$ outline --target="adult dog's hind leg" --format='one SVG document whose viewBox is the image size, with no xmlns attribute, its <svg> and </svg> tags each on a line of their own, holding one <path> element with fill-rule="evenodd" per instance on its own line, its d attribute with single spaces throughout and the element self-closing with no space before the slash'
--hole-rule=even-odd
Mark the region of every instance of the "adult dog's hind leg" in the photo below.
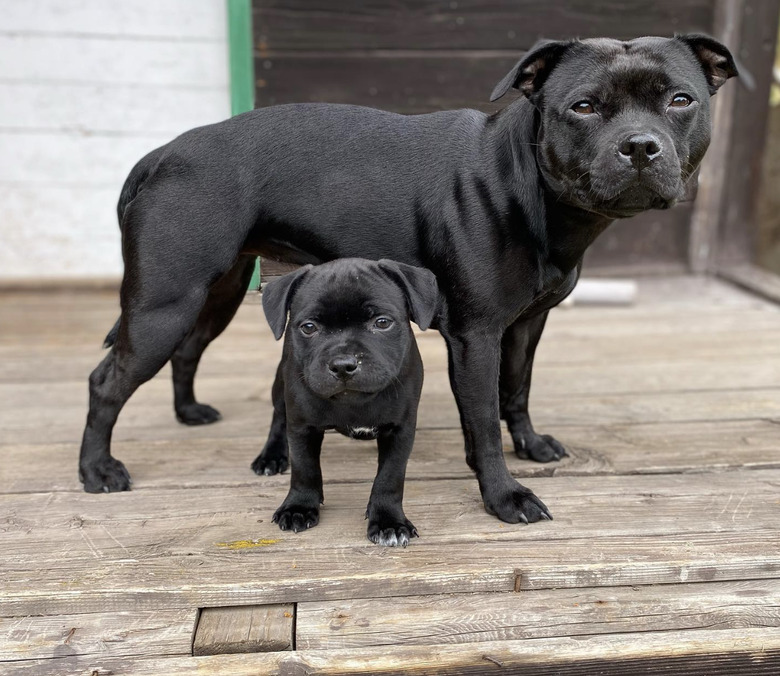
<svg viewBox="0 0 780 676">
<path fill-rule="evenodd" d="M 233 318 L 245 295 L 254 267 L 254 256 L 240 256 L 232 268 L 210 289 L 204 305 L 193 328 L 175 351 L 171 358 L 174 394 L 174 407 L 177 419 L 183 424 L 194 425 L 213 423 L 221 418 L 220 412 L 210 406 L 196 401 L 194 391 L 194 379 L 201 356 L 212 340 L 221 334 Z"/>
<path fill-rule="evenodd" d="M 193 287 L 182 284 L 189 292 L 172 299 L 172 289 L 167 289 L 165 301 L 124 310 L 116 342 L 109 353 L 92 373 L 89 379 L 89 411 L 82 441 L 79 464 L 79 477 L 87 492 L 109 492 L 129 490 L 131 482 L 130 476 L 122 463 L 111 456 L 110 447 L 112 431 L 122 407 L 137 388 L 155 375 L 168 360 L 175 349 L 194 324 L 206 297 L 206 285 Z"/>
</svg>

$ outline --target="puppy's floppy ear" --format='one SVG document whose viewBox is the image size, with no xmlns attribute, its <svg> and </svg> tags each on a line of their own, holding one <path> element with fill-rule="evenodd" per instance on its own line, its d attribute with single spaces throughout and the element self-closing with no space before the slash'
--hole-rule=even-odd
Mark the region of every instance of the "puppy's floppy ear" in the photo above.
<svg viewBox="0 0 780 676">
<path fill-rule="evenodd" d="M 438 309 L 439 297 L 438 288 L 435 275 L 429 270 L 386 259 L 378 260 L 379 267 L 403 290 L 406 297 L 411 318 L 422 330 L 426 330 L 430 325 Z"/>
<path fill-rule="evenodd" d="M 738 72 L 734 59 L 728 48 L 716 40 L 705 35 L 699 34 L 675 35 L 675 38 L 688 46 L 693 52 L 702 67 L 708 83 L 710 95 L 714 94 L 729 78 L 737 76 Z"/>
<path fill-rule="evenodd" d="M 560 41 L 540 40 L 533 46 L 515 66 L 495 87 L 490 98 L 491 102 L 498 100 L 511 88 L 520 89 L 527 98 L 539 90 L 555 66 L 574 41 Z"/>
<path fill-rule="evenodd" d="M 262 291 L 262 303 L 264 312 L 276 340 L 280 339 L 283 335 L 285 330 L 289 308 L 296 289 L 303 277 L 313 267 L 310 263 L 267 284 Z"/>
</svg>

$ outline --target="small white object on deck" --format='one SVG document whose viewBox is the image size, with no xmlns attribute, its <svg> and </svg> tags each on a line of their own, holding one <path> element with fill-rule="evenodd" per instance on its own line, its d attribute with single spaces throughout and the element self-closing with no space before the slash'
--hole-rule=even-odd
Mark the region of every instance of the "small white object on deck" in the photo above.
<svg viewBox="0 0 780 676">
<path fill-rule="evenodd" d="M 635 302 L 637 294 L 637 284 L 635 280 L 627 279 L 595 279 L 581 278 L 572 292 L 559 306 L 564 307 L 570 307 L 575 304 L 580 305 L 631 305 Z"/>
</svg>

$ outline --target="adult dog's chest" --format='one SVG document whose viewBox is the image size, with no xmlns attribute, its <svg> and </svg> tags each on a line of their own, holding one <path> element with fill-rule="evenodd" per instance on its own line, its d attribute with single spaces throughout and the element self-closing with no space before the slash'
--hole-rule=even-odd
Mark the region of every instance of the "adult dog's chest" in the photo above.
<svg viewBox="0 0 780 676">
<path fill-rule="evenodd" d="M 570 294 L 576 285 L 579 278 L 580 270 L 579 266 L 565 274 L 551 275 L 547 278 L 547 282 L 531 295 L 530 302 L 526 303 L 516 317 L 517 319 L 530 318 L 547 311 L 556 306 Z"/>
</svg>

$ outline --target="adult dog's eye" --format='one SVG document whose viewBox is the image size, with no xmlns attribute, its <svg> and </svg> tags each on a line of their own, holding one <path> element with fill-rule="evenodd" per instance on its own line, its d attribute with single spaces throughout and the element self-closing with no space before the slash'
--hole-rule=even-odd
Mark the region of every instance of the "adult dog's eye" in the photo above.
<svg viewBox="0 0 780 676">
<path fill-rule="evenodd" d="M 312 322 L 305 322 L 299 326 L 300 332 L 307 336 L 310 336 L 314 334 L 318 331 L 318 327 Z"/>
<path fill-rule="evenodd" d="M 668 107 L 686 107 L 690 105 L 693 101 L 691 97 L 686 94 L 676 94 L 673 98 Z"/>
<path fill-rule="evenodd" d="M 572 110 L 576 113 L 582 115 L 587 115 L 594 114 L 595 110 L 592 104 L 588 100 L 584 100 L 577 103 L 572 106 Z"/>
<path fill-rule="evenodd" d="M 374 325 L 377 329 L 382 330 L 386 330 L 390 328 L 393 324 L 393 320 L 389 318 L 385 317 L 380 317 L 375 320 Z"/>
</svg>

